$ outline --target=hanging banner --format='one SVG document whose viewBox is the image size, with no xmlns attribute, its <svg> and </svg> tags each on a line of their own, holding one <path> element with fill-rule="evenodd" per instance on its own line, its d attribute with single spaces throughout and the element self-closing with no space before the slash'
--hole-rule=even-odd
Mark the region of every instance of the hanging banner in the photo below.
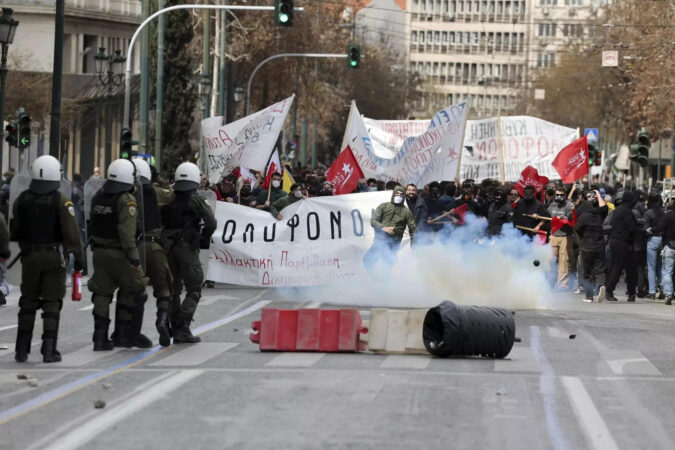
<svg viewBox="0 0 675 450">
<path fill-rule="evenodd" d="M 294 99 L 294 95 L 286 99 L 257 112 L 231 123 L 225 124 L 222 116 L 210 117 L 202 120 L 201 125 L 202 140 L 206 153 L 206 164 L 208 176 L 210 183 L 217 183 L 223 172 L 232 170 L 238 166 L 242 166 L 259 171 L 264 171 L 268 160 Z"/>
<path fill-rule="evenodd" d="M 212 237 L 209 258 L 207 279 L 231 284 L 251 286 L 275 286 L 282 287 L 322 285 L 345 279 L 352 279 L 368 274 L 362 263 L 363 256 L 373 243 L 374 231 L 370 224 L 371 213 L 382 203 L 391 201 L 392 191 L 375 192 L 311 198 L 298 201 L 281 210 L 282 220 L 277 220 L 268 212 L 230 203 L 218 202 L 216 209 L 217 229 Z"/>
<path fill-rule="evenodd" d="M 472 179 L 479 182 L 486 178 L 501 179 L 501 164 L 503 164 L 504 176 L 505 181 L 515 181 L 519 179 L 522 170 L 529 165 L 537 169 L 538 173 L 551 179 L 560 179 L 559 175 L 551 165 L 560 150 L 572 142 L 576 136 L 576 130 L 529 116 L 514 116 L 510 117 L 501 117 L 501 137 L 499 118 L 492 118 L 467 122 L 461 164 L 460 176 L 461 180 Z"/>
<path fill-rule="evenodd" d="M 465 102 L 445 108 L 434 115 L 431 121 L 378 121 L 362 118 L 354 102 L 352 103 L 342 148 L 350 147 L 365 176 L 387 181 L 394 180 L 401 184 L 413 183 L 420 186 L 436 180 L 450 180 L 455 178 L 458 164 L 462 138 L 466 121 L 467 107 Z M 402 135 L 408 132 L 417 133 L 425 123 L 426 127 L 420 134 Z"/>
</svg>

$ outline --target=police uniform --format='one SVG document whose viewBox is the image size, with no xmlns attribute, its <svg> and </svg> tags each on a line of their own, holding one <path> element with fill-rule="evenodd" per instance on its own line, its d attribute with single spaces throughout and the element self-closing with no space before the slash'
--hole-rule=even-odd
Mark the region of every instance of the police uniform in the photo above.
<svg viewBox="0 0 675 450">
<path fill-rule="evenodd" d="M 161 218 L 164 229 L 163 236 L 167 240 L 168 250 L 168 259 L 173 277 L 171 315 L 172 331 L 174 343 L 191 342 L 200 342 L 199 338 L 192 335 L 189 326 L 195 313 L 201 294 L 201 288 L 204 276 L 199 258 L 200 242 L 208 242 L 216 227 L 216 219 L 210 208 L 202 197 L 197 193 L 196 189 L 181 191 L 175 191 L 173 201 L 161 209 Z M 184 285 L 187 294 L 182 302 L 180 297 Z"/>
<path fill-rule="evenodd" d="M 34 191 L 34 180 L 30 189 L 22 192 L 13 204 L 13 218 L 11 222 L 11 239 L 19 242 L 21 253 L 22 276 L 21 281 L 21 297 L 19 301 L 18 328 L 15 359 L 21 363 L 26 360 L 30 350 L 36 311 L 41 307 L 43 320 L 42 353 L 44 362 L 61 362 L 61 356 L 56 347 L 60 316 L 60 312 L 65 294 L 66 261 L 61 249 L 74 254 L 76 270 L 80 270 L 83 251 L 73 203 L 56 189 L 46 193 Z"/>
<path fill-rule="evenodd" d="M 144 294 L 146 281 L 140 263 L 139 252 L 136 243 L 137 221 L 137 202 L 130 192 L 119 192 L 119 183 L 108 180 L 92 199 L 90 216 L 94 272 L 87 286 L 92 293 L 94 324 L 94 351 L 113 349 L 113 343 L 108 339 L 109 317 L 109 307 L 115 290 L 119 289 L 117 298 L 118 302 L 119 329 L 115 339 L 119 346 L 132 347 L 141 329 L 132 329 L 134 313 Z"/>
<path fill-rule="evenodd" d="M 171 289 L 173 280 L 166 253 L 165 247 L 161 238 L 161 229 L 160 208 L 173 200 L 173 191 L 158 184 L 142 184 L 142 190 L 139 194 L 143 195 L 143 225 L 144 233 L 139 245 L 140 255 L 144 256 L 143 267 L 153 288 L 153 294 L 156 299 L 157 309 L 157 320 L 156 324 L 162 346 L 170 346 L 170 339 L 169 320 L 171 300 Z"/>
<path fill-rule="evenodd" d="M 0 264 L 6 267 L 6 260 L 11 256 L 11 252 L 9 248 L 9 231 L 3 214 L 0 214 L 0 258 L 4 260 Z M 5 294 L 0 290 L 0 307 L 6 304 Z M 3 269 L 6 273 L 6 268 L 2 269 L 0 266 L 0 277 L 4 276 L 3 275 Z"/>
</svg>

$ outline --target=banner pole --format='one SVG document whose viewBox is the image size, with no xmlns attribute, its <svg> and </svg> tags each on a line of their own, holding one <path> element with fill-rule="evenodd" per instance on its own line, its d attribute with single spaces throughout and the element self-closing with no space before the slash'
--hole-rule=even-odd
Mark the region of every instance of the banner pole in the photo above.
<svg viewBox="0 0 675 450">
<path fill-rule="evenodd" d="M 468 121 L 469 107 L 469 98 L 467 98 L 466 105 L 466 111 L 464 125 L 462 134 L 462 138 L 460 142 L 460 148 L 455 179 L 456 184 L 459 189 L 460 186 L 460 180 L 462 155 L 464 151 L 464 142 L 466 127 Z"/>
<path fill-rule="evenodd" d="M 499 113 L 497 119 L 498 141 L 499 154 L 500 164 L 500 170 L 501 184 L 504 185 L 505 183 L 505 172 L 504 153 L 502 136 L 501 117 L 501 113 Z"/>
</svg>

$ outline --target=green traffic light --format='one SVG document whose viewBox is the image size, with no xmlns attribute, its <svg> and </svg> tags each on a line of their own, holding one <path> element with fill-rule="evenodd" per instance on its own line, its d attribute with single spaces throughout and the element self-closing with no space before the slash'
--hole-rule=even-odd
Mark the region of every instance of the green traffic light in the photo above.
<svg viewBox="0 0 675 450">
<path fill-rule="evenodd" d="M 22 145 L 28 145 L 30 142 L 29 138 L 23 137 L 22 137 L 20 142 L 21 142 Z"/>
<path fill-rule="evenodd" d="M 354 60 L 351 60 L 350 62 L 350 66 L 352 67 L 356 67 L 358 64 L 358 62 Z"/>
<path fill-rule="evenodd" d="M 282 23 L 287 23 L 289 19 L 288 15 L 284 13 L 280 13 L 282 14 L 279 14 L 279 22 Z"/>
</svg>

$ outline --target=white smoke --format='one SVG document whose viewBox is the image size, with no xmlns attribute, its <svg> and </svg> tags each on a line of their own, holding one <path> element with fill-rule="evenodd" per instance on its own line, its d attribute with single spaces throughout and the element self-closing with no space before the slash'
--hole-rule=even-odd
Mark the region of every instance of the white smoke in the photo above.
<svg viewBox="0 0 675 450">
<path fill-rule="evenodd" d="M 493 306 L 514 309 L 528 309 L 545 308 L 551 305 L 552 287 L 547 276 L 555 265 L 550 247 L 533 242 L 510 224 L 503 225 L 503 236 L 492 238 L 485 237 L 486 221 L 467 214 L 467 224 L 457 227 L 446 226 L 431 245 L 402 246 L 397 255 L 397 262 L 390 272 L 383 265 L 382 258 L 374 276 L 365 271 L 362 279 L 340 282 L 321 287 L 280 290 L 288 300 L 319 301 L 326 304 L 375 307 L 425 308 L 435 306 L 442 300 L 450 300 L 459 304 Z"/>
</svg>

